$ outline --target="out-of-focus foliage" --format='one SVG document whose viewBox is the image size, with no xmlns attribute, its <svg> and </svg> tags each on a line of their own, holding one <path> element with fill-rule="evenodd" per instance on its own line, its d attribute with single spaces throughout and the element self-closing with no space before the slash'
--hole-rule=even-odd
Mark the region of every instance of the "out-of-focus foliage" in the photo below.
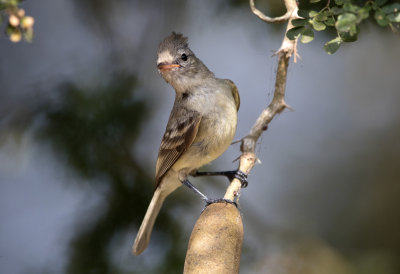
<svg viewBox="0 0 400 274">
<path fill-rule="evenodd" d="M 19 42 L 23 38 L 25 41 L 30 42 L 33 40 L 34 33 L 33 29 L 34 21 L 34 17 L 25 15 L 25 10 L 20 8 L 19 7 L 20 0 L 0 0 L 0 27 L 3 21 L 5 17 L 8 17 L 7 23 L 6 32 L 9 37 L 10 41 L 15 42 Z"/>
<path fill-rule="evenodd" d="M 113 263 L 109 251 L 113 239 L 131 227 L 140 225 L 152 193 L 153 178 L 130 153 L 135 144 L 136 138 L 147 115 L 147 107 L 145 102 L 133 99 L 136 83 L 134 76 L 116 76 L 108 83 L 100 87 L 84 88 L 68 83 L 61 87 L 62 93 L 60 104 L 49 105 L 46 114 L 47 120 L 40 137 L 50 143 L 61 158 L 65 158 L 74 170 L 85 177 L 95 179 L 90 181 L 100 183 L 108 190 L 104 193 L 106 202 L 101 209 L 97 208 L 92 222 L 86 223 L 84 228 L 79 229 L 71 244 L 69 265 L 68 263 L 67 273 L 122 273 Z M 163 258 L 163 263 L 159 264 L 157 269 L 153 270 L 157 273 L 175 273 L 181 271 L 183 248 L 179 225 L 171 220 L 165 213 L 161 212 L 156 229 L 160 229 L 165 232 L 164 240 L 170 243 Z M 149 272 L 145 268 L 137 273 Z M 131 235 L 133 241 L 134 236 L 133 231 Z M 128 255 L 130 250 L 125 250 Z"/>
<path fill-rule="evenodd" d="M 379 26 L 384 27 L 390 26 L 393 30 L 400 24 L 400 3 L 388 0 L 370 0 L 366 1 L 348 0 L 344 0 L 326 1 L 325 5 L 321 7 L 321 0 L 310 0 L 309 3 L 319 3 L 312 10 L 308 10 L 304 5 L 304 0 L 298 13 L 304 19 L 299 19 L 293 20 L 294 27 L 287 32 L 287 38 L 294 39 L 301 36 L 301 42 L 306 43 L 311 42 L 314 38 L 314 31 L 323 31 L 331 28 L 336 30 L 337 37 L 327 42 L 324 46 L 325 51 L 329 54 L 335 53 L 343 42 L 353 42 L 357 40 L 360 29 L 360 24 L 365 20 L 369 18 L 373 18 Z"/>
<path fill-rule="evenodd" d="M 147 112 L 144 102 L 132 100 L 131 91 L 135 85 L 135 79 L 131 77 L 116 77 L 111 83 L 93 90 L 86 90 L 71 84 L 66 84 L 60 89 L 64 91 L 61 100 L 61 106 L 52 106 L 48 114 L 48 124 L 44 135 L 50 138 L 56 149 L 63 149 L 62 154 L 66 156 L 70 164 L 83 175 L 91 177 L 96 175 L 99 170 L 107 174 L 122 164 L 126 165 L 129 161 L 129 149 L 140 129 L 141 124 Z M 122 163 L 116 161 L 122 159 Z"/>
</svg>

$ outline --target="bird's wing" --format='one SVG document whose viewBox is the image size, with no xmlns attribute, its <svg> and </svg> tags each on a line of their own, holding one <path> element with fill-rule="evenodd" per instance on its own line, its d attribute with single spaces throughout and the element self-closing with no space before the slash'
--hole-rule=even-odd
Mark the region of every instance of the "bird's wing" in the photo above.
<svg viewBox="0 0 400 274">
<path fill-rule="evenodd" d="M 193 142 L 197 134 L 201 118 L 201 116 L 198 112 L 190 110 L 175 103 L 172 111 L 160 147 L 156 167 L 156 184 L 159 185 L 163 176 L 179 158 L 190 146 Z"/>
<path fill-rule="evenodd" d="M 234 83 L 234 82 L 228 79 L 225 79 L 226 83 L 228 83 L 228 84 L 231 88 L 232 95 L 235 101 L 235 103 L 237 110 L 239 110 L 240 104 L 240 98 L 237 86 Z"/>
</svg>

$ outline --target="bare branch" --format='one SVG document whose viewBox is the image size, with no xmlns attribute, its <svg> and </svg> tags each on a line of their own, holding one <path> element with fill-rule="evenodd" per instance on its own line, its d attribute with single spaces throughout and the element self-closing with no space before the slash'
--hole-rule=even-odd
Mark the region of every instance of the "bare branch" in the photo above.
<svg viewBox="0 0 400 274">
<path fill-rule="evenodd" d="M 282 18 L 288 14 L 288 18 L 285 19 L 288 23 L 282 43 L 279 49 L 276 53 L 278 57 L 278 67 L 276 77 L 274 95 L 272 101 L 260 115 L 251 129 L 248 135 L 241 140 L 241 152 L 239 168 L 244 174 L 249 174 L 254 165 L 257 160 L 255 153 L 256 144 L 263 131 L 267 130 L 269 124 L 276 115 L 280 113 L 286 108 L 292 109 L 285 103 L 285 93 L 288 67 L 290 58 L 292 55 L 297 56 L 296 45 L 296 40 L 291 40 L 286 36 L 286 32 L 293 27 L 291 20 L 299 18 L 297 14 L 298 9 L 296 0 L 285 0 L 285 4 L 287 11 L 285 15 L 277 18 Z M 241 186 L 239 180 L 234 179 L 231 183 L 226 192 L 224 198 L 233 200 L 234 197 L 238 197 L 240 192 Z M 255 12 L 254 0 L 250 0 L 250 6 L 253 12 L 259 17 L 261 16 Z M 260 18 L 269 23 L 274 23 L 280 20 L 273 19 L 270 21 Z"/>
<path fill-rule="evenodd" d="M 243 225 L 240 216 L 240 212 L 231 204 L 212 204 L 206 208 L 198 220 L 190 238 L 188 250 L 185 261 L 184 273 L 239 273 L 239 268 L 240 256 L 243 238 Z M 270 23 L 277 22 L 280 20 L 288 20 L 288 24 L 282 44 L 276 54 L 278 57 L 278 67 L 276 77 L 274 96 L 271 102 L 268 106 L 260 115 L 251 129 L 248 135 L 241 140 L 241 152 L 239 170 L 246 174 L 249 174 L 257 160 L 255 153 L 256 143 L 263 131 L 267 129 L 268 125 L 274 117 L 285 109 L 290 107 L 284 101 L 288 66 L 290 58 L 293 54 L 296 56 L 296 41 L 287 38 L 286 33 L 292 26 L 291 20 L 298 18 L 296 0 L 285 0 L 287 12 L 283 17 L 265 20 L 260 17 L 261 12 L 257 15 L 253 0 L 250 0 L 250 6 L 255 14 L 263 20 Z M 224 199 L 234 200 L 238 201 L 241 188 L 241 182 L 237 179 L 233 179 L 226 192 Z"/>
<path fill-rule="evenodd" d="M 245 174 L 249 174 L 255 163 L 257 159 L 254 153 L 243 153 L 240 157 L 239 169 Z M 238 197 L 240 189 L 241 189 L 241 183 L 238 179 L 234 179 L 230 184 L 225 194 L 224 199 L 226 199 L 234 201 L 235 197 Z"/>
<path fill-rule="evenodd" d="M 266 15 L 258 9 L 255 6 L 254 0 L 249 0 L 250 7 L 253 13 L 262 20 L 268 23 L 282 23 L 289 20 L 291 14 L 289 10 L 283 15 L 279 17 L 270 17 Z"/>
<path fill-rule="evenodd" d="M 290 15 L 285 35 L 280 48 L 277 52 L 278 58 L 278 67 L 276 75 L 274 97 L 269 105 L 260 115 L 246 137 L 242 139 L 241 150 L 244 153 L 254 153 L 257 140 L 261 135 L 263 131 L 267 130 L 268 125 L 275 116 L 277 114 L 283 111 L 287 106 L 284 100 L 285 94 L 287 71 L 290 57 L 296 52 L 296 40 L 291 40 L 286 36 L 286 32 L 293 27 L 291 21 L 296 18 L 298 18 L 297 13 L 298 8 L 295 0 L 285 0 L 285 4 Z"/>
</svg>

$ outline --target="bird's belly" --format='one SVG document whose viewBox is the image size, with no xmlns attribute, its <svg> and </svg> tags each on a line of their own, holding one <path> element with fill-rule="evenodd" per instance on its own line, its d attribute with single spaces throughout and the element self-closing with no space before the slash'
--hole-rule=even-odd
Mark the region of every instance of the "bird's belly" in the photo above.
<svg viewBox="0 0 400 274">
<path fill-rule="evenodd" d="M 176 170 L 187 168 L 196 169 L 218 158 L 231 144 L 236 131 L 237 117 L 237 112 L 235 108 L 232 108 L 228 111 L 224 111 L 222 115 L 209 115 L 202 118 L 196 138 L 190 147 L 183 154 L 174 166 Z"/>
</svg>

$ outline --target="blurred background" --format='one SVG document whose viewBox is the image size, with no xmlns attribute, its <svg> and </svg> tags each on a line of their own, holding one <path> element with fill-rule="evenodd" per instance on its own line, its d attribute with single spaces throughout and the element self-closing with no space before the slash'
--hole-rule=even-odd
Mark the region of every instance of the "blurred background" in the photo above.
<svg viewBox="0 0 400 274">
<path fill-rule="evenodd" d="M 149 248 L 139 257 L 131 256 L 131 246 L 154 190 L 154 169 L 159 146 L 174 98 L 174 91 L 156 71 L 156 53 L 159 42 L 174 30 L 188 36 L 191 49 L 219 77 L 232 79 L 240 89 L 241 103 L 236 140 L 245 136 L 260 113 L 272 99 L 277 59 L 272 56 L 282 41 L 285 25 L 267 25 L 251 13 L 246 0 L 169 1 L 45 0 L 24 2 L 21 6 L 35 18 L 35 37 L 32 43 L 11 43 L 5 35 L 0 35 L 0 270 L 4 273 L 182 273 L 187 244 L 192 228 L 204 205 L 199 198 L 182 187 L 168 198 L 156 223 Z M 256 166 L 249 177 L 250 185 L 241 193 L 240 204 L 245 232 L 241 273 L 400 273 L 400 119 L 399 34 L 378 26 L 371 21 L 363 24 L 358 42 L 345 44 L 333 56 L 324 53 L 323 44 L 333 38 L 329 34 L 317 33 L 316 40 L 309 44 L 299 44 L 300 61 L 289 66 L 286 102 L 295 110 L 284 112 L 274 119 L 257 145 L 257 153 L 262 163 Z M 205 180 L 196 178 L 191 180 L 210 197 L 222 197 L 227 183 L 224 178 Z M 231 162 L 240 155 L 239 145 L 235 145 L 205 170 L 230 170 L 238 166 Z M 284 7 L 280 1 L 255 1 L 260 9 L 273 16 L 282 14 Z"/>
</svg>

